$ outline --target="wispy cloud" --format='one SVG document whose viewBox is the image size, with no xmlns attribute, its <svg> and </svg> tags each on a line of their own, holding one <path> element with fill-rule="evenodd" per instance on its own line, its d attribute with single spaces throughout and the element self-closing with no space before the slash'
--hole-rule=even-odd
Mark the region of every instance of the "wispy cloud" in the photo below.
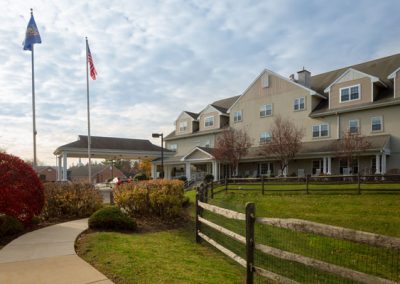
<svg viewBox="0 0 400 284">
<path fill-rule="evenodd" d="M 24 158 L 32 158 L 32 138 L 30 54 L 22 51 L 22 43 L 32 4 L 43 43 L 35 48 L 36 71 L 38 158 L 44 162 L 54 164 L 53 152 L 56 147 L 74 140 L 78 134 L 86 134 L 85 44 L 84 37 L 88 36 L 99 79 L 91 83 L 92 123 L 92 135 L 151 139 L 152 131 L 172 132 L 173 122 L 182 110 L 198 111 L 211 101 L 241 93 L 261 70 L 266 67 L 287 76 L 305 66 L 314 74 L 335 68 L 395 53 L 400 51 L 399 2 L 395 1 L 217 1 L 123 1 L 119 0 L 79 1 L 7 1 L 3 1 L 0 23 L 0 148 Z"/>
</svg>

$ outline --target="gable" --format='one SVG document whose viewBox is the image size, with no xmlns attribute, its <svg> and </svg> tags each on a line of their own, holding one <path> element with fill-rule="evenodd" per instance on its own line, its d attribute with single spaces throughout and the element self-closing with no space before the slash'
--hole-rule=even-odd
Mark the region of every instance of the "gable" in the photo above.
<svg viewBox="0 0 400 284">
<path fill-rule="evenodd" d="M 329 86 L 325 88 L 324 93 L 329 93 L 330 92 L 333 85 L 339 84 L 351 81 L 359 80 L 361 79 L 368 78 L 370 79 L 372 83 L 379 82 L 381 82 L 384 86 L 384 83 L 380 81 L 380 79 L 379 78 L 352 68 L 349 68 L 332 82 Z"/>
<path fill-rule="evenodd" d="M 187 119 L 194 120 L 193 117 L 192 117 L 184 111 L 178 116 L 178 117 L 176 121 Z"/>
<path fill-rule="evenodd" d="M 185 156 L 182 159 L 182 161 L 193 160 L 212 160 L 214 157 L 210 154 L 204 151 L 199 148 L 195 148 Z"/>
</svg>

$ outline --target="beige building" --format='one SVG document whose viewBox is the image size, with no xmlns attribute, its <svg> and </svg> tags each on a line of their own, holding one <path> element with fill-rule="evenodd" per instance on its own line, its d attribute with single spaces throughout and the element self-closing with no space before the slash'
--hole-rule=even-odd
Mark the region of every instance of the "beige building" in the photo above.
<svg viewBox="0 0 400 284">
<path fill-rule="evenodd" d="M 166 148 L 175 151 L 175 155 L 165 160 L 165 177 L 170 178 L 185 176 L 191 180 L 200 180 L 208 173 L 213 174 L 215 178 L 222 178 L 228 171 L 216 161 L 212 154 L 216 139 L 227 126 L 244 130 L 250 135 L 253 144 L 247 156 L 243 158 L 239 166 L 238 176 L 326 174 L 382 174 L 400 171 L 400 126 L 397 121 L 400 117 L 400 54 L 390 56 L 312 76 L 310 72 L 304 69 L 298 72 L 297 79 L 293 74 L 288 78 L 267 69 L 263 70 L 241 95 L 213 102 L 198 113 L 183 111 L 175 121 L 176 129 L 165 138 Z M 304 130 L 304 136 L 300 152 L 283 173 L 279 170 L 278 161 L 260 154 L 260 145 L 267 142 L 270 137 L 269 130 L 277 114 L 289 118 Z M 369 148 L 352 162 L 352 166 L 348 168 L 345 161 L 338 158 L 335 152 L 335 145 L 346 131 L 361 133 L 370 144 Z M 154 177 L 156 167 L 152 168 Z"/>
</svg>

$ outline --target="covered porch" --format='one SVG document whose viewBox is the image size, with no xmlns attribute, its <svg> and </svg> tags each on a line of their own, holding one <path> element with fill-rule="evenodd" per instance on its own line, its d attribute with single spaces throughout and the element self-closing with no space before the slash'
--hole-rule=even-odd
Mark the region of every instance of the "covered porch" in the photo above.
<svg viewBox="0 0 400 284">
<path fill-rule="evenodd" d="M 108 137 L 91 136 L 91 159 L 110 159 L 143 160 L 141 159 L 153 160 L 158 159 L 161 155 L 161 147 L 152 144 L 149 140 Z M 57 178 L 58 181 L 67 181 L 68 179 L 67 173 L 68 167 L 68 158 L 88 158 L 88 136 L 79 135 L 78 140 L 59 147 L 54 151 L 54 154 L 57 158 L 57 169 L 58 167 Z M 173 156 L 174 152 L 163 148 L 165 158 Z"/>
</svg>

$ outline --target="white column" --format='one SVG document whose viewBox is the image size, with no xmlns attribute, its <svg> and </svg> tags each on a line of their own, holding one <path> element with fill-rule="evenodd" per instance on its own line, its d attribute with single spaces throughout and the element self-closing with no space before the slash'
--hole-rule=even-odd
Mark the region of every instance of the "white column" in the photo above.
<svg viewBox="0 0 400 284">
<path fill-rule="evenodd" d="M 67 181 L 67 156 L 66 152 L 63 152 L 62 157 L 63 155 L 63 176 L 62 180 L 65 181 Z"/>
<path fill-rule="evenodd" d="M 212 174 L 214 177 L 214 181 L 216 181 L 218 177 L 217 163 L 218 162 L 214 161 L 212 163 Z"/>
<path fill-rule="evenodd" d="M 327 173 L 327 162 L 326 164 L 327 159 L 328 158 L 324 157 L 323 158 L 322 173 L 325 174 Z"/>
<path fill-rule="evenodd" d="M 156 179 L 157 177 L 157 167 L 155 163 L 151 163 L 151 174 L 153 179 Z"/>
<path fill-rule="evenodd" d="M 186 162 L 185 167 L 186 168 L 185 171 L 187 180 L 191 180 L 191 167 L 190 162 Z"/>
<path fill-rule="evenodd" d="M 332 171 L 331 172 L 331 167 L 332 157 L 327 157 L 327 162 L 328 160 L 327 165 L 328 168 L 327 169 L 327 174 L 330 175 L 331 175 Z"/>
<path fill-rule="evenodd" d="M 381 168 L 381 173 L 384 174 L 386 173 L 386 154 L 384 153 L 382 154 L 381 163 L 382 163 Z"/>
<path fill-rule="evenodd" d="M 62 179 L 62 156 L 60 155 L 57 157 L 58 161 L 58 166 L 57 177 L 57 181 L 61 181 Z"/>
<path fill-rule="evenodd" d="M 376 170 L 375 174 L 381 174 L 380 163 L 380 155 L 376 155 Z"/>
<path fill-rule="evenodd" d="M 282 173 L 284 177 L 287 177 L 288 169 L 288 164 L 284 169 L 283 173 Z"/>
</svg>

